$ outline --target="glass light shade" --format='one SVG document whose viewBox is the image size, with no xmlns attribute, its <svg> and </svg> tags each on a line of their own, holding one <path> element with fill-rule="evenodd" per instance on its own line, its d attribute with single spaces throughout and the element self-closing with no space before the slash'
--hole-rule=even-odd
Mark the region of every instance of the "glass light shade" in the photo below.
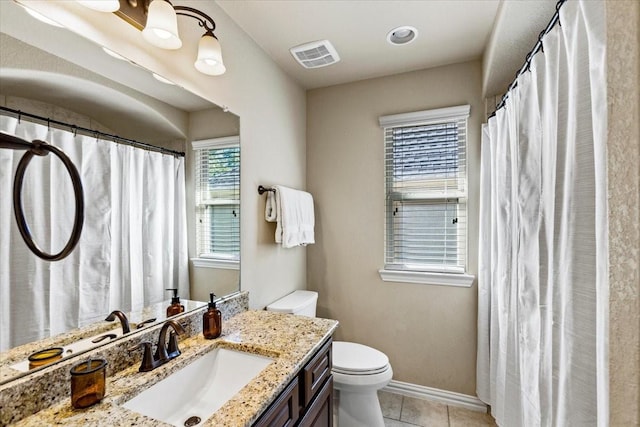
<svg viewBox="0 0 640 427">
<path fill-rule="evenodd" d="M 207 74 L 214 76 L 216 76 L 224 74 L 226 72 L 226 68 L 224 64 L 222 63 L 219 64 L 211 68 L 211 72 Z"/>
<path fill-rule="evenodd" d="M 78 0 L 79 3 L 86 7 L 97 11 L 104 12 L 114 12 L 120 9 L 120 5 L 118 0 Z"/>
<path fill-rule="evenodd" d="M 157 47 L 174 50 L 178 49 L 182 46 L 182 42 L 179 37 L 177 23 L 177 16 L 171 4 L 163 0 L 153 0 L 149 6 L 146 25 L 142 33 L 145 40 Z"/>
<path fill-rule="evenodd" d="M 210 75 L 218 75 L 223 74 L 226 70 L 223 63 L 220 44 L 216 38 L 208 34 L 204 34 L 200 39 L 198 47 L 198 54 L 196 62 L 194 64 L 195 68 L 202 73 Z"/>
</svg>

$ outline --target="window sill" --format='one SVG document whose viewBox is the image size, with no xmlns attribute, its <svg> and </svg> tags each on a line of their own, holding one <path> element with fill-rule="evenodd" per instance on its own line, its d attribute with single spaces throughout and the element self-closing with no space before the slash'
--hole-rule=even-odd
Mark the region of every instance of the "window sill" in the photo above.
<svg viewBox="0 0 640 427">
<path fill-rule="evenodd" d="M 433 285 L 461 287 L 470 287 L 475 279 L 474 275 L 463 273 L 442 273 L 400 270 L 393 270 L 381 269 L 379 272 L 382 281 Z"/>
<path fill-rule="evenodd" d="M 230 260 L 210 258 L 191 258 L 194 267 L 201 268 L 227 269 L 234 270 L 240 270 L 240 262 L 236 260 Z"/>
</svg>

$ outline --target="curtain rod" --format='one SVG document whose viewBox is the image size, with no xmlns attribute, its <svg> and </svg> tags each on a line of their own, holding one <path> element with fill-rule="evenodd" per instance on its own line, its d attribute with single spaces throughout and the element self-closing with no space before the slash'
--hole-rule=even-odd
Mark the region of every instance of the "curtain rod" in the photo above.
<svg viewBox="0 0 640 427">
<path fill-rule="evenodd" d="M 184 157 L 185 153 L 165 148 L 110 134 L 66 123 L 56 120 L 32 114 L 6 107 L 0 105 L 0 110 L 17 115 L 19 122 L 21 117 L 27 117 L 41 121 L 46 122 L 48 126 L 52 124 L 68 128 L 75 134 L 79 132 L 82 134 L 89 136 L 101 137 L 104 139 L 109 139 L 114 142 L 132 146 L 150 151 L 159 152 L 163 154 L 170 154 L 177 157 Z"/>
<path fill-rule="evenodd" d="M 556 10 L 550 21 L 543 31 L 539 35 L 536 43 L 529 53 L 526 55 L 525 62 L 517 72 L 512 82 L 508 87 L 500 102 L 496 107 L 493 113 L 488 118 L 495 116 L 498 110 L 504 107 L 510 91 L 511 91 L 517 87 L 517 78 L 526 71 L 530 70 L 530 65 L 534 55 L 543 48 L 542 39 L 557 23 L 560 25 L 559 15 L 561 6 L 567 1 L 565 0 L 558 0 L 555 7 Z"/>
</svg>

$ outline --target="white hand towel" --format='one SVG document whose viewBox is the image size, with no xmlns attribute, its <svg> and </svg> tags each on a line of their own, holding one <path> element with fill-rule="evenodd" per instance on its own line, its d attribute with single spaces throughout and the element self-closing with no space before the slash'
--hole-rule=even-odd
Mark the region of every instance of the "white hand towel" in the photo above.
<svg viewBox="0 0 640 427">
<path fill-rule="evenodd" d="M 268 222 L 275 222 L 278 220 L 277 209 L 276 196 L 273 191 L 267 191 L 267 197 L 265 207 L 265 220 Z"/>
<path fill-rule="evenodd" d="M 296 190 L 282 186 L 276 186 L 275 200 L 277 221 L 275 239 L 277 243 L 282 243 L 283 248 L 288 248 L 315 243 L 314 234 L 315 219 L 314 214 L 313 198 L 311 194 L 307 192 Z"/>
</svg>

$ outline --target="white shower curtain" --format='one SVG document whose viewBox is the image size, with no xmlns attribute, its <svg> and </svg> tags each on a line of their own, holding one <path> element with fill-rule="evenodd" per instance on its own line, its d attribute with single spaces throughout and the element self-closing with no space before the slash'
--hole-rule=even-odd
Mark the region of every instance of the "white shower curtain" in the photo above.
<svg viewBox="0 0 640 427">
<path fill-rule="evenodd" d="M 534 56 L 530 70 L 520 76 L 506 103 L 483 128 L 481 184 L 477 388 L 478 397 L 490 405 L 499 426 L 606 426 L 608 422 L 608 267 L 606 176 L 606 68 L 604 14 L 604 2 L 571 0 L 561 7 L 560 22 L 543 39 L 543 51 Z"/>
<path fill-rule="evenodd" d="M 5 149 L 0 150 L 0 350 L 69 330 L 104 318 L 111 310 L 131 311 L 167 298 L 165 289 L 176 287 L 185 299 L 189 294 L 185 196 L 184 158 L 153 152 L 56 129 L 6 116 L 0 116 L 0 131 L 28 140 L 41 139 L 63 150 L 75 164 L 80 174 L 84 191 L 85 211 L 84 225 L 79 243 L 67 258 L 56 262 L 43 261 L 30 252 L 24 243 L 15 223 L 11 196 L 16 167 L 24 152 Z M 60 161 L 49 155 L 45 157 L 34 156 L 27 169 L 23 190 L 23 201 L 28 223 L 38 245 L 50 253 L 58 253 L 69 238 L 75 213 L 73 189 L 66 170 Z"/>
</svg>

